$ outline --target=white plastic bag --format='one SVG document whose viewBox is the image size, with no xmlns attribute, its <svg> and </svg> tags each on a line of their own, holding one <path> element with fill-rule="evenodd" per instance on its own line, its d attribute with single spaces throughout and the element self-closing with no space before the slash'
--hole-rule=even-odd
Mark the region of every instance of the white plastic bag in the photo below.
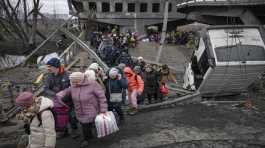
<svg viewBox="0 0 265 148">
<path fill-rule="evenodd" d="M 112 111 L 108 111 L 110 112 L 105 112 L 107 113 L 97 115 L 96 120 L 95 118 L 95 123 L 97 131 L 98 138 L 100 138 L 111 134 L 118 131 L 119 129 L 117 125 L 115 117 Z"/>
</svg>

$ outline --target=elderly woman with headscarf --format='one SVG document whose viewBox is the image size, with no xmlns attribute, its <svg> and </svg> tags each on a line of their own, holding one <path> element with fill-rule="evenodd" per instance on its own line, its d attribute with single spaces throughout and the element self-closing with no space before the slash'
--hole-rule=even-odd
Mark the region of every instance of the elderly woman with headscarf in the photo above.
<svg viewBox="0 0 265 148">
<path fill-rule="evenodd" d="M 66 100 L 63 99 L 66 98 L 71 98 L 67 96 L 71 96 L 74 107 L 78 121 L 81 123 L 84 137 L 84 141 L 82 142 L 81 147 L 85 147 L 88 145 L 88 141 L 93 137 L 92 134 L 92 129 L 96 116 L 101 113 L 105 113 L 107 110 L 107 104 L 105 94 L 102 88 L 97 82 L 93 80 L 89 80 L 85 78 L 85 74 L 80 72 L 75 72 L 70 75 L 70 81 L 71 85 L 69 88 L 62 91 L 56 94 L 57 99 L 58 99 L 63 105 Z"/>
<path fill-rule="evenodd" d="M 118 113 L 120 121 L 124 120 L 124 115 L 122 109 L 121 109 L 123 93 L 127 89 L 128 85 L 127 79 L 124 77 L 122 75 L 119 70 L 120 69 L 115 68 L 111 68 L 108 73 L 108 78 L 105 82 L 106 90 L 106 98 L 107 96 L 109 110 L 114 110 Z"/>
<path fill-rule="evenodd" d="M 17 115 L 18 119 L 23 120 L 27 126 L 25 126 L 27 134 L 29 134 L 29 142 L 27 147 L 30 148 L 55 148 L 56 141 L 55 122 L 55 121 L 52 109 L 54 105 L 53 103 L 54 102 L 49 99 L 41 96 L 42 97 L 36 97 L 30 92 L 22 92 L 16 99 L 16 104 L 22 107 L 23 111 L 19 114 Z"/>
</svg>

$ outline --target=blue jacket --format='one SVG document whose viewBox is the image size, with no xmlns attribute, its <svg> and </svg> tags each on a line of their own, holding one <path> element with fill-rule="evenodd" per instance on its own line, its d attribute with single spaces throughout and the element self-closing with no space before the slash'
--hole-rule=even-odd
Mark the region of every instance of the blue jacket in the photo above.
<svg viewBox="0 0 265 148">
<path fill-rule="evenodd" d="M 128 86 L 128 82 L 126 78 L 124 77 L 123 76 L 120 80 L 116 79 L 112 79 L 108 78 L 106 81 L 105 85 L 106 87 L 106 94 L 107 100 L 110 100 L 110 94 L 113 93 L 123 93 Z"/>
<path fill-rule="evenodd" d="M 69 87 L 70 86 L 69 73 L 67 72 L 62 73 L 64 74 L 55 75 L 51 73 L 48 74 L 45 80 L 44 85 L 44 96 L 51 97 L 55 97 L 56 93 L 60 92 L 60 91 L 65 89 Z"/>
</svg>

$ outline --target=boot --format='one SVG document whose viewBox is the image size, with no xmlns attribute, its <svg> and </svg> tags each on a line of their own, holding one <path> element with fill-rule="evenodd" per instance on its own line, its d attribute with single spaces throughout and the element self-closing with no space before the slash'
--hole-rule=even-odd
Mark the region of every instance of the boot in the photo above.
<svg viewBox="0 0 265 148">
<path fill-rule="evenodd" d="M 76 129 L 72 129 L 71 133 L 71 137 L 74 139 L 78 138 L 79 137 L 78 130 Z"/>
<path fill-rule="evenodd" d="M 129 115 L 133 116 L 134 115 L 138 112 L 137 108 L 132 108 L 132 109 L 129 113 Z"/>
<path fill-rule="evenodd" d="M 65 127 L 64 131 L 58 131 L 56 135 L 56 136 L 58 139 L 65 138 L 69 136 L 68 129 L 66 128 Z"/>
<path fill-rule="evenodd" d="M 127 111 L 127 114 L 131 114 L 129 113 L 134 109 L 130 107 Z"/>
</svg>

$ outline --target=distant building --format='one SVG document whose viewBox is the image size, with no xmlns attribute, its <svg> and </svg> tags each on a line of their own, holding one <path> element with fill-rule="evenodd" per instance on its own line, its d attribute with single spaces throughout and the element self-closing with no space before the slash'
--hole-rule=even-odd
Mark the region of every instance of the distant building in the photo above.
<svg viewBox="0 0 265 148">
<path fill-rule="evenodd" d="M 80 12 L 78 16 L 81 20 L 88 20 L 93 16 L 95 21 L 99 23 L 118 25 L 122 31 L 130 30 L 135 31 L 139 33 L 144 34 L 146 28 L 151 25 L 160 24 L 163 22 L 164 14 L 165 0 L 106 0 L 69 0 L 77 11 Z M 169 0 L 169 11 L 168 9 L 169 14 L 168 21 L 171 22 L 184 18 L 184 15 L 177 13 L 176 6 L 178 2 L 175 0 Z M 70 13 L 71 11 L 71 5 L 69 5 Z"/>
<path fill-rule="evenodd" d="M 57 19 L 64 19 L 65 20 L 69 18 L 71 16 L 68 14 L 54 14 L 48 13 L 44 13 L 44 17 L 45 16 L 50 19 L 56 18 Z"/>
</svg>

